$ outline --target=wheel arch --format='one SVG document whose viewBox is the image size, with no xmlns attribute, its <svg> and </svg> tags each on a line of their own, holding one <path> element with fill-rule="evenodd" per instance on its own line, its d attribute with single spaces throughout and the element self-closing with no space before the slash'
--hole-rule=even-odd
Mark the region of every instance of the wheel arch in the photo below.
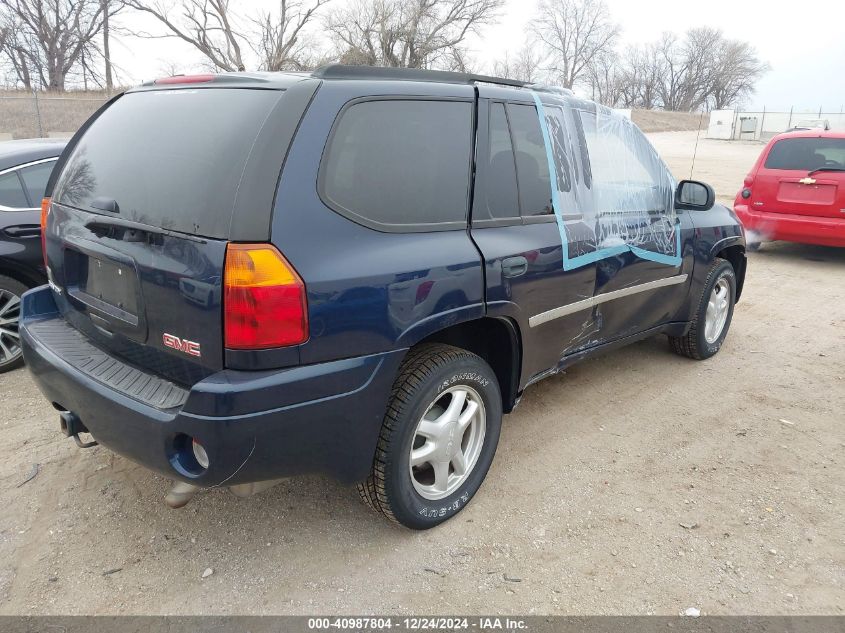
<svg viewBox="0 0 845 633">
<path fill-rule="evenodd" d="M 736 277 L 736 303 L 740 298 L 743 289 L 747 264 L 745 242 L 740 238 L 730 238 L 721 241 L 714 245 L 712 253 L 713 258 L 721 258 L 727 260 L 733 267 Z"/>
<path fill-rule="evenodd" d="M 431 334 L 419 341 L 416 345 L 427 343 L 442 343 L 463 349 L 476 354 L 485 360 L 492 368 L 498 380 L 502 397 L 503 412 L 508 413 L 513 410 L 519 395 L 519 378 L 521 370 L 522 351 L 521 338 L 518 325 L 509 318 L 482 317 L 448 326 Z"/>
</svg>

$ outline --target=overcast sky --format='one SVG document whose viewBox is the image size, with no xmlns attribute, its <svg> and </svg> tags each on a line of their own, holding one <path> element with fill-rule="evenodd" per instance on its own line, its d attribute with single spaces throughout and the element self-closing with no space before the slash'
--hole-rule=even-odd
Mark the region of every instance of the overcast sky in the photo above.
<svg viewBox="0 0 845 633">
<path fill-rule="evenodd" d="M 770 110 L 801 109 L 839 112 L 845 103 L 845 41 L 845 0 L 830 0 L 803 3 L 807 8 L 802 15 L 801 3 L 777 3 L 770 0 L 710 0 L 706 2 L 690 2 L 686 0 L 606 0 L 614 19 L 622 26 L 623 43 L 643 43 L 656 39 L 664 31 L 683 32 L 692 27 L 704 25 L 721 28 L 728 37 L 750 41 L 762 59 L 769 62 L 772 69 L 759 83 L 749 105 Z M 197 69 L 202 58 L 186 44 L 174 39 L 141 41 L 136 38 L 120 38 L 114 43 L 112 56 L 119 68 L 121 82 L 130 85 L 162 75 L 171 61 L 179 72 L 190 72 Z M 472 56 L 482 67 L 503 56 L 506 50 L 517 51 L 524 42 L 526 25 L 535 12 L 536 0 L 508 0 L 499 24 L 486 28 L 482 37 L 471 40 Z M 158 27 L 148 19 L 125 12 L 118 21 L 124 25 L 153 30 Z M 245 11 L 250 7 L 275 5 L 274 0 L 236 0 L 233 4 Z M 339 4 L 346 0 L 333 0 Z"/>
</svg>

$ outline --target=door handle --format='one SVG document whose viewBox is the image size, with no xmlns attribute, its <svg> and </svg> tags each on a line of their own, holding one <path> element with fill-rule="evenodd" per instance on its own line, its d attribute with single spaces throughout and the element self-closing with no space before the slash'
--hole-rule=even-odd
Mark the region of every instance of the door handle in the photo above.
<svg viewBox="0 0 845 633">
<path fill-rule="evenodd" d="M 18 225 L 5 228 L 4 232 L 8 236 L 14 238 L 27 238 L 40 236 L 41 232 L 40 225 Z"/>
<path fill-rule="evenodd" d="M 520 276 L 526 273 L 528 268 L 528 260 L 522 256 L 504 258 L 502 261 L 502 271 L 504 276 L 511 278 Z"/>
</svg>

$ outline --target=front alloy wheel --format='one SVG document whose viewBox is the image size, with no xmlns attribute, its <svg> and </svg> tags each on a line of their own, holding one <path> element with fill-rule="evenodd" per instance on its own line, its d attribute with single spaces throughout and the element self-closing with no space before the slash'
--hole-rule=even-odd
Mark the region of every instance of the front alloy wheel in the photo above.
<svg viewBox="0 0 845 633">
<path fill-rule="evenodd" d="M 719 351 L 727 335 L 732 319 L 735 302 L 737 282 L 735 272 L 730 262 L 720 258 L 716 258 L 707 274 L 697 308 L 687 334 L 680 336 L 670 336 L 669 340 L 672 348 L 677 354 L 698 360 L 703 360 L 711 357 Z"/>
<path fill-rule="evenodd" d="M 716 283 L 711 293 L 706 310 L 706 314 L 704 332 L 705 340 L 712 345 L 719 339 L 725 326 L 730 311 L 731 293 L 731 289 L 726 278 L 722 277 Z"/>
</svg>

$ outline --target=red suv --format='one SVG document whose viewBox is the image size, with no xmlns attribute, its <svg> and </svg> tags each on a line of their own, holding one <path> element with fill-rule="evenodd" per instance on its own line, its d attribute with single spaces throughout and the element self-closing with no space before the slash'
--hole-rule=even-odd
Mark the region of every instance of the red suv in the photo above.
<svg viewBox="0 0 845 633">
<path fill-rule="evenodd" d="M 748 248 L 759 247 L 761 242 L 779 240 L 811 244 L 845 247 L 845 132 L 808 130 L 784 133 L 773 138 L 763 151 L 744 182 L 744 187 L 736 196 L 734 209 L 747 231 Z"/>
</svg>

